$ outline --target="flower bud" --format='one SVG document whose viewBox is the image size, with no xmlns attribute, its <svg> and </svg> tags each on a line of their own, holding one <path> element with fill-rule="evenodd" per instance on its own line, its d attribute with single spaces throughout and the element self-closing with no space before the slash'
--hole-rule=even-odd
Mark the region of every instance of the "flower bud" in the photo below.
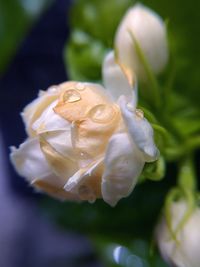
<svg viewBox="0 0 200 267">
<path fill-rule="evenodd" d="M 147 62 L 153 73 L 158 74 L 163 70 L 167 63 L 168 59 L 167 37 L 165 24 L 164 23 L 160 16 L 150 9 L 140 4 L 136 4 L 136 5 L 128 10 L 119 26 L 116 34 L 115 41 L 116 55 L 121 63 L 129 67 L 135 71 L 140 80 L 146 80 L 146 74 L 145 70 L 144 65 L 139 56 L 138 55 L 138 50 L 137 52 L 136 41 L 139 46 Z"/>
<path fill-rule="evenodd" d="M 187 203 L 183 201 L 173 202 L 170 211 L 171 230 L 166 221 L 166 217 L 163 217 L 159 223 L 156 230 L 156 236 L 159 249 L 164 259 L 170 266 L 177 267 L 200 267 L 200 252 L 199 248 L 200 238 L 200 208 L 196 207 L 193 212 L 188 219 L 184 223 L 181 227 L 181 223 L 184 216 L 187 211 Z"/>
<path fill-rule="evenodd" d="M 132 191 L 134 187 L 146 161 L 157 160 L 157 150 L 153 141 L 153 131 L 148 121 L 144 118 L 143 113 L 136 110 L 135 80 L 129 82 L 126 75 L 114 61 L 113 54 L 109 54 L 105 59 L 104 70 L 104 82 L 107 89 L 97 84 L 76 82 L 67 82 L 50 88 L 44 92 L 40 92 L 38 98 L 26 107 L 22 114 L 28 135 L 27 140 L 17 149 L 12 147 L 11 160 L 19 174 L 27 179 L 34 187 L 60 199 L 93 202 L 98 198 L 102 198 L 113 207 L 122 198 L 128 196 Z"/>
</svg>

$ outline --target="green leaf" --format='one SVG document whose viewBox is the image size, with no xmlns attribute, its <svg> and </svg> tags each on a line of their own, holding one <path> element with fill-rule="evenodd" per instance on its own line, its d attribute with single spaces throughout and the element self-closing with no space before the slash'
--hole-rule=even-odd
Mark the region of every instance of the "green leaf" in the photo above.
<svg viewBox="0 0 200 267">
<path fill-rule="evenodd" d="M 65 50 L 64 56 L 67 63 L 66 67 L 71 80 L 78 80 L 82 81 L 91 80 L 98 80 L 101 75 L 101 66 L 104 55 L 106 51 L 104 44 L 100 41 L 95 39 L 89 35 L 84 32 L 79 30 L 75 30 L 71 35 L 71 39 L 68 45 Z"/>
<path fill-rule="evenodd" d="M 33 2 L 29 1 L 9 0 L 1 0 L 0 3 L 0 62 L 0 75 L 2 75 L 5 70 L 8 66 L 12 58 L 16 52 L 19 46 L 25 35 L 30 28 L 35 19 L 40 15 L 42 10 L 52 2 L 48 0 L 36 0 Z"/>
<path fill-rule="evenodd" d="M 164 178 L 165 174 L 165 168 L 166 170 L 165 161 L 164 159 L 161 155 L 158 160 L 154 162 L 150 163 L 146 163 L 144 168 L 142 174 L 143 179 L 148 179 L 154 181 L 159 181 Z"/>
<path fill-rule="evenodd" d="M 101 81 L 101 66 L 105 53 L 112 48 L 115 31 L 121 19 L 128 7 L 132 4 L 132 0 L 111 0 L 107 1 L 103 0 L 102 1 L 96 0 L 80 0 L 76 1 L 70 13 L 72 32 L 69 42 L 66 45 L 64 52 L 64 58 L 66 66 L 70 79 L 90 81 Z"/>
</svg>

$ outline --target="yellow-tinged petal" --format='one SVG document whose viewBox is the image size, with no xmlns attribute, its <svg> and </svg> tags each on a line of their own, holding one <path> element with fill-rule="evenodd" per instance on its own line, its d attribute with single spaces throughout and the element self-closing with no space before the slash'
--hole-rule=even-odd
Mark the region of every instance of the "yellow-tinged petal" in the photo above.
<svg viewBox="0 0 200 267">
<path fill-rule="evenodd" d="M 65 182 L 68 180 L 71 175 L 77 171 L 78 167 L 75 157 L 74 160 L 66 156 L 65 157 L 62 155 L 57 151 L 41 136 L 40 137 L 40 146 L 43 153 L 49 165 L 50 166 L 51 166 L 53 172 Z"/>
<path fill-rule="evenodd" d="M 87 116 L 89 110 L 93 107 L 100 104 L 110 104 L 111 102 L 108 95 L 103 87 L 99 85 L 90 83 L 79 83 L 73 82 L 75 83 L 67 83 L 62 87 L 63 89 L 62 93 L 60 94 L 58 103 L 54 109 L 55 112 L 62 117 L 68 121 L 71 122 L 84 120 Z M 83 88 L 82 90 L 78 89 L 77 88 L 77 83 L 79 88 L 81 84 Z"/>
<path fill-rule="evenodd" d="M 101 158 L 95 162 L 84 168 L 82 168 L 71 177 L 70 178 L 67 182 L 64 187 L 67 192 L 71 192 L 75 194 L 78 194 L 81 199 L 82 200 L 86 200 L 90 202 L 94 202 L 97 198 L 101 198 L 102 197 L 101 190 L 101 180 L 104 166 L 103 163 L 103 158 Z"/>
<path fill-rule="evenodd" d="M 42 192 L 46 192 L 47 194 L 60 200 L 64 200 L 79 201 L 81 200 L 78 195 L 71 192 L 67 192 L 63 189 L 63 185 L 60 181 L 59 176 L 58 178 L 55 174 L 51 174 L 45 177 L 34 179 L 35 180 L 31 183 L 38 191 Z"/>
<path fill-rule="evenodd" d="M 88 114 L 86 119 L 82 121 L 76 123 L 76 133 L 74 139 L 74 146 L 77 150 L 80 156 L 80 160 L 84 160 L 88 157 L 93 161 L 95 157 L 99 157 L 103 153 L 105 153 L 105 149 L 107 145 L 109 139 L 113 133 L 119 126 L 121 117 L 119 108 L 115 104 L 109 105 L 99 105 L 95 106 L 89 110 Z M 73 134 L 72 137 L 73 139 Z"/>
<path fill-rule="evenodd" d="M 26 127 L 26 130 L 29 136 L 34 137 L 32 136 L 36 136 L 36 134 L 34 130 L 32 128 L 33 123 L 36 121 L 47 107 L 58 98 L 59 91 L 52 91 L 51 88 L 45 92 L 44 91 L 41 95 L 41 92 L 37 99 L 33 101 L 28 105 L 26 106 L 21 114 Z"/>
</svg>

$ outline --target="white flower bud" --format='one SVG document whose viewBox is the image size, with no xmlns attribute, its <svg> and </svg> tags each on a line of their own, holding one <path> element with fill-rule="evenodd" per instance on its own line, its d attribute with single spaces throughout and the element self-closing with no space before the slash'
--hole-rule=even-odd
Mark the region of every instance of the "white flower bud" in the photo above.
<svg viewBox="0 0 200 267">
<path fill-rule="evenodd" d="M 104 80 L 107 90 L 98 84 L 74 82 L 68 82 L 50 88 L 45 92 L 41 92 L 38 98 L 26 107 L 22 114 L 28 135 L 28 139 L 17 149 L 12 147 L 11 159 L 18 173 L 29 181 L 34 187 L 60 199 L 94 202 L 98 198 L 102 198 L 113 207 L 122 198 L 128 196 L 134 187 L 146 161 L 155 160 L 155 146 L 152 138 L 153 132 L 148 130 L 150 126 L 144 118 L 138 115 L 135 109 L 136 104 L 135 81 L 128 82 L 124 73 L 114 61 L 113 54 L 105 58 L 104 71 Z M 128 101 L 132 105 L 128 115 L 135 117 L 131 122 L 122 116 L 128 108 Z M 119 99 L 124 94 L 123 113 L 120 109 Z M 136 133 L 129 132 L 131 128 Z"/>
<path fill-rule="evenodd" d="M 151 69 L 155 74 L 159 74 L 163 70 L 167 63 L 168 59 L 167 37 L 165 24 L 164 23 L 160 16 L 150 9 L 140 4 L 136 4 L 134 7 L 129 9 L 122 20 L 118 28 L 115 39 L 115 43 L 116 53 L 119 61 L 123 64 L 127 66 L 135 71 L 140 80 L 146 80 L 146 75 L 144 66 L 139 57 L 137 51 L 135 41 L 136 40 L 140 47 Z"/>
<path fill-rule="evenodd" d="M 158 246 L 162 255 L 164 259 L 170 266 L 177 267 L 200 267 L 200 250 L 199 246 L 200 242 L 200 208 L 196 207 L 192 214 L 182 227 L 175 232 L 185 213 L 187 208 L 187 202 L 179 201 L 173 203 L 171 207 L 171 215 L 170 213 L 172 232 L 170 230 L 165 218 L 163 217 L 157 227 L 156 235 Z M 172 237 L 172 233 L 176 233 L 176 235 Z"/>
</svg>

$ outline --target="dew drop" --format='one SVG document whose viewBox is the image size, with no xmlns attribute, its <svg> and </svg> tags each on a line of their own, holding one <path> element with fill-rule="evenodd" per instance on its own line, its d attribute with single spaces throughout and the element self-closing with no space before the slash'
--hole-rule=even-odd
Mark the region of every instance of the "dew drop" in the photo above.
<svg viewBox="0 0 200 267">
<path fill-rule="evenodd" d="M 81 168 L 85 168 L 86 167 L 90 164 L 91 160 L 91 156 L 86 152 L 79 152 L 78 155 L 80 160 L 79 163 Z"/>
<path fill-rule="evenodd" d="M 80 91 L 85 89 L 85 84 L 81 82 L 78 82 L 75 87 L 76 87 L 77 90 L 81 90 Z"/>
<path fill-rule="evenodd" d="M 144 112 L 140 109 L 136 109 L 135 112 L 136 116 L 140 119 L 143 119 L 144 117 Z"/>
<path fill-rule="evenodd" d="M 84 152 L 81 152 L 80 155 L 81 158 L 85 158 L 86 157 Z"/>
<path fill-rule="evenodd" d="M 66 102 L 71 103 L 76 102 L 80 100 L 81 100 L 81 95 L 76 90 L 72 89 L 69 89 L 71 90 L 67 90 L 64 94 L 63 97 L 63 101 Z"/>
<path fill-rule="evenodd" d="M 49 87 L 48 90 L 49 92 L 53 93 L 57 93 L 58 91 L 58 86 L 54 85 L 53 85 Z"/>
<path fill-rule="evenodd" d="M 132 112 L 136 111 L 135 110 L 132 104 L 130 102 L 128 103 L 127 104 L 127 109 Z"/>
<path fill-rule="evenodd" d="M 115 111 L 112 106 L 103 104 L 99 104 L 92 108 L 89 112 L 89 116 L 94 122 L 103 123 L 110 121 L 114 117 L 115 113 Z"/>
</svg>

